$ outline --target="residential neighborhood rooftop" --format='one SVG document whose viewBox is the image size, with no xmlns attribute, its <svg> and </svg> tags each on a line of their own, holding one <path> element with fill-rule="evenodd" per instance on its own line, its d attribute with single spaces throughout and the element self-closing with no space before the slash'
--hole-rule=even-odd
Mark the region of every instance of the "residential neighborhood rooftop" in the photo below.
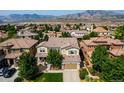
<svg viewBox="0 0 124 93">
<path fill-rule="evenodd" d="M 119 56 L 124 55 L 124 50 L 121 48 L 116 48 L 118 49 L 113 49 L 108 52 L 115 56 Z"/>
<path fill-rule="evenodd" d="M 107 30 L 102 27 L 97 27 L 92 31 L 101 33 L 104 32 L 102 33 L 107 32 L 109 32 Z"/>
<path fill-rule="evenodd" d="M 9 47 L 11 45 L 12 46 L 11 49 L 25 48 L 29 48 L 33 46 L 34 44 L 38 42 L 38 41 L 33 39 L 27 38 L 17 38 L 15 39 L 14 37 L 13 39 L 9 39 L 1 43 L 0 44 L 1 47 L 7 46 L 9 43 Z"/>
<path fill-rule="evenodd" d="M 54 37 L 50 37 L 48 41 L 46 42 L 47 41 L 43 42 L 42 42 L 36 47 L 38 47 L 42 45 L 46 47 L 55 47 L 62 48 L 66 48 L 69 47 L 67 48 L 71 47 L 78 48 L 79 50 L 78 42 L 77 44 L 77 39 L 75 38 L 60 38 Z"/>
</svg>

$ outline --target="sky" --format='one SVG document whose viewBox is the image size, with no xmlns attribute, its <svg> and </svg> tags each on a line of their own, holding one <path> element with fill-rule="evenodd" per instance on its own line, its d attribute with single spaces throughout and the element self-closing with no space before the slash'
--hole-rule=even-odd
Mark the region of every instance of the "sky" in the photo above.
<svg viewBox="0 0 124 93">
<path fill-rule="evenodd" d="M 0 15 L 4 15 L 15 14 L 34 14 L 47 15 L 53 15 L 57 16 L 62 15 L 71 14 L 83 12 L 86 10 L 0 10 Z M 124 14 L 124 11 L 118 10 L 116 10 L 116 12 Z"/>
<path fill-rule="evenodd" d="M 84 10 L 0 10 L 0 15 L 4 15 L 15 14 L 33 14 L 37 13 L 35 14 L 48 15 L 55 15 L 56 16 L 68 14 L 72 14 L 77 13 L 84 12 Z"/>
</svg>

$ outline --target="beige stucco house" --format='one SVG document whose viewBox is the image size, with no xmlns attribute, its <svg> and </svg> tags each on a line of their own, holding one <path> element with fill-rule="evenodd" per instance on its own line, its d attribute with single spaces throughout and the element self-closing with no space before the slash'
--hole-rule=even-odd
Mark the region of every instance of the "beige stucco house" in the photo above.
<svg viewBox="0 0 124 93">
<path fill-rule="evenodd" d="M 105 37 L 97 37 L 91 38 L 88 40 L 82 40 L 82 42 L 80 42 L 80 46 L 82 50 L 83 54 L 84 55 L 86 64 L 90 67 L 92 66 L 91 60 L 92 54 L 94 50 L 96 47 L 97 46 L 99 45 L 106 46 L 108 50 L 109 54 L 110 57 L 113 58 L 123 55 L 124 55 L 124 41 L 118 40 L 119 39 L 114 39 L 109 37 L 103 36 Z"/>
<path fill-rule="evenodd" d="M 59 50 L 63 57 L 62 65 L 62 69 L 78 69 L 80 68 L 80 64 L 81 60 L 79 54 L 79 48 L 78 43 L 76 38 L 64 38 L 50 37 L 48 41 L 42 42 L 37 46 L 37 52 L 36 57 L 38 58 L 38 62 L 42 63 L 43 64 L 47 63 L 45 61 L 45 60 L 48 54 L 49 49 L 55 49 Z"/>
<path fill-rule="evenodd" d="M 93 29 L 93 33 L 94 32 L 98 33 L 99 36 L 110 36 L 110 32 L 102 27 L 98 26 L 100 27 L 95 27 L 97 28 Z"/>
<path fill-rule="evenodd" d="M 63 30 L 63 32 L 67 32 L 70 33 L 71 36 L 77 38 L 81 38 L 85 35 L 90 34 L 88 33 L 91 33 L 86 30 Z"/>
<path fill-rule="evenodd" d="M 35 46 L 37 45 L 38 41 L 33 39 L 27 38 L 19 38 L 15 39 L 9 39 L 1 43 L 0 44 L 0 48 L 2 49 L 2 53 L 6 56 L 4 56 L 4 60 L 6 60 L 6 61 L 10 67 L 12 65 L 14 64 L 15 66 L 16 64 L 17 63 L 19 58 L 22 54 L 24 52 L 29 52 L 33 55 L 35 55 L 36 51 L 35 50 Z"/>
<path fill-rule="evenodd" d="M 34 37 L 38 35 L 38 34 L 33 32 L 29 29 L 23 29 L 17 32 L 17 37 L 20 38 L 36 38 Z"/>
</svg>

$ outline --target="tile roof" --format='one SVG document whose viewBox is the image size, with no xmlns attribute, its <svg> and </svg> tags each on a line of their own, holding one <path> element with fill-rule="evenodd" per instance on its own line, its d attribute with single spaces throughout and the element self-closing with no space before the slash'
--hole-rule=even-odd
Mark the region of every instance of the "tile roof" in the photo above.
<svg viewBox="0 0 124 93">
<path fill-rule="evenodd" d="M 102 27 L 97 27 L 92 31 L 102 33 L 107 32 L 109 32 Z"/>
<path fill-rule="evenodd" d="M 12 47 L 10 48 L 15 49 L 26 48 L 30 48 L 39 41 L 33 39 L 27 38 L 18 38 L 16 39 L 9 39 L 1 43 L 0 42 L 0 46 L 4 47 L 5 46 L 9 44 L 10 45 L 11 43 Z"/>
<path fill-rule="evenodd" d="M 17 53 L 10 53 L 5 56 L 6 59 L 14 59 L 22 55 L 23 54 L 19 52 Z"/>
<path fill-rule="evenodd" d="M 25 31 L 21 32 L 21 31 L 17 33 L 17 36 L 35 36 L 39 34 L 28 31 Z"/>
<path fill-rule="evenodd" d="M 69 47 L 67 46 L 72 47 L 79 48 L 78 43 L 76 38 L 62 38 L 54 37 L 50 37 L 48 41 L 46 42 L 41 42 L 37 47 L 43 46 L 46 47 L 50 48 L 53 47 L 60 48 Z"/>
<path fill-rule="evenodd" d="M 89 31 L 85 30 L 63 30 L 63 32 L 69 32 L 70 33 L 75 32 L 77 34 L 87 33 Z"/>
<path fill-rule="evenodd" d="M 96 38 L 92 38 L 88 40 L 83 40 L 83 42 L 86 46 L 90 46 L 103 45 L 113 45 L 111 44 L 118 45 L 124 45 L 124 42 L 121 42 L 121 41 L 117 39 L 113 39 L 108 37 L 94 37 Z M 81 42 L 80 44 L 82 44 Z"/>
<path fill-rule="evenodd" d="M 112 55 L 117 56 L 119 56 L 124 55 L 124 50 L 121 48 L 117 48 L 119 49 L 113 49 L 109 51 Z"/>
</svg>

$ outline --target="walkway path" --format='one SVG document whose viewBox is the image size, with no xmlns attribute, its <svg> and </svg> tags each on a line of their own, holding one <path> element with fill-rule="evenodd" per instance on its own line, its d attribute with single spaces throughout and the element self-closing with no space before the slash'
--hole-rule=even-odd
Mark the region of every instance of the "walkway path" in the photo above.
<svg viewBox="0 0 124 93">
<path fill-rule="evenodd" d="M 80 82 L 79 73 L 79 71 L 78 70 L 70 69 L 72 70 L 68 69 L 70 70 L 64 70 L 63 73 L 63 81 L 66 82 Z"/>
</svg>

